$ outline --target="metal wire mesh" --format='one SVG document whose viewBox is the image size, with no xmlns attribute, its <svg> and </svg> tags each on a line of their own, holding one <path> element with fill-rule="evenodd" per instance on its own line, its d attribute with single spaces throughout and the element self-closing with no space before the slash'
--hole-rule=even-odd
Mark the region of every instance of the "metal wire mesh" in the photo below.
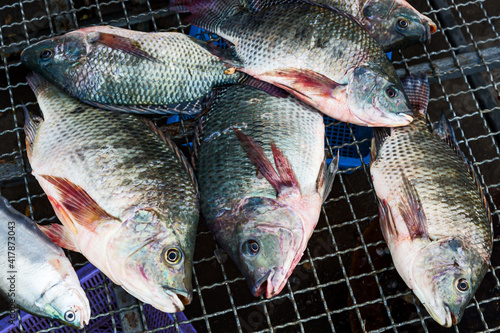
<svg viewBox="0 0 500 333">
<path fill-rule="evenodd" d="M 435 33 L 431 44 L 415 46 L 394 54 L 394 63 L 400 72 L 425 72 L 431 79 L 430 119 L 435 122 L 443 109 L 453 125 L 461 148 L 473 164 L 490 202 L 495 231 L 494 250 L 490 269 L 458 326 L 446 330 L 435 323 L 397 274 L 378 227 L 378 213 L 368 165 L 363 162 L 359 147 L 370 139 L 357 140 L 352 131 L 353 140 L 361 162 L 358 167 L 341 171 L 338 175 L 331 195 L 324 205 L 321 217 L 304 256 L 281 294 L 271 299 L 255 298 L 251 295 L 245 281 L 232 261 L 213 253 L 218 247 L 202 222 L 197 238 L 194 266 L 194 301 L 183 312 L 198 332 L 387 332 L 489 332 L 500 331 L 500 250 L 499 246 L 500 154 L 499 146 L 500 128 L 498 100 L 500 79 L 500 7 L 495 0 L 417 0 L 410 3 L 438 24 L 439 30 Z M 22 102 L 36 113 L 36 100 L 24 81 L 28 70 L 20 65 L 19 56 L 23 48 L 37 41 L 85 26 L 109 24 L 145 31 L 184 31 L 189 25 L 183 25 L 180 17 L 167 11 L 165 0 L 60 0 L 26 1 L 4 0 L 0 7 L 0 191 L 18 210 L 25 212 L 38 222 L 52 222 L 56 219 L 45 195 L 31 174 L 24 143 Z M 116 322 L 114 314 L 136 309 L 144 320 L 144 305 L 138 302 L 128 307 L 103 313 L 99 317 L 109 316 L 114 333 L 124 330 Z M 79 254 L 67 252 L 77 268 L 86 263 Z M 151 329 L 145 324 L 143 332 L 164 332 L 167 327 Z M 177 319 L 170 329 L 179 330 L 179 323 Z M 341 146 L 327 147 L 330 154 Z"/>
</svg>

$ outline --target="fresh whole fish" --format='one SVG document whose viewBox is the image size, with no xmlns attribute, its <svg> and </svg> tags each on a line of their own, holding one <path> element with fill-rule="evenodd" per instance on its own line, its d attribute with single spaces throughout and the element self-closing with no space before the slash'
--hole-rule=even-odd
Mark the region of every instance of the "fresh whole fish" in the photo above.
<svg viewBox="0 0 500 333">
<path fill-rule="evenodd" d="M 311 1 L 303 0 L 242 0 L 244 6 L 251 12 L 257 12 L 264 8 L 278 4 L 303 2 L 307 2 L 334 7 L 344 12 L 353 16 L 371 35 L 380 45 L 386 52 L 404 48 L 419 43 L 426 43 L 430 42 L 431 36 L 437 29 L 436 24 L 427 17 L 421 14 L 407 2 L 404 0 L 318 0 Z"/>
<path fill-rule="evenodd" d="M 115 283 L 120 285 L 132 295 L 164 312 L 178 312 L 192 300 L 191 272 L 195 235 L 199 214 L 196 183 L 193 173 L 180 151 L 152 125 L 133 115 L 114 113 L 92 107 L 68 96 L 36 74 L 28 78 L 28 82 L 35 94 L 43 114 L 43 119 L 28 115 L 25 127 L 27 151 L 34 175 L 47 195 L 58 217 L 64 225 L 54 224 L 41 228 L 54 242 L 68 249 L 80 252 Z"/>
<path fill-rule="evenodd" d="M 371 174 L 379 203 L 381 227 L 392 256 L 397 271 L 437 322 L 442 325 L 448 327 L 459 322 L 465 310 L 487 271 L 492 249 L 492 226 L 487 204 L 480 188 L 471 174 L 472 167 L 467 164 L 459 149 L 452 129 L 444 114 L 433 133 L 428 128 L 425 118 L 429 94 L 427 78 L 408 77 L 402 82 L 416 109 L 415 120 L 410 126 L 392 128 L 388 134 L 384 129 L 376 129 L 372 147 Z"/>
<path fill-rule="evenodd" d="M 189 11 L 193 14 L 187 20 L 222 37 L 233 45 L 228 51 L 212 47 L 211 51 L 219 56 L 230 66 L 253 76 L 258 79 L 280 87 L 329 116 L 339 120 L 365 126 L 400 126 L 409 124 L 412 119 L 412 110 L 395 71 L 384 53 L 370 35 L 350 17 L 340 11 L 305 3 L 293 3 L 265 8 L 254 14 L 244 10 L 239 6 L 238 0 L 225 1 L 215 0 L 177 0 L 172 3 L 170 9 L 179 12 Z"/>
<path fill-rule="evenodd" d="M 71 95 L 81 100 L 106 109 L 137 113 L 165 113 L 172 112 L 193 113 L 201 111 L 200 100 L 216 86 L 230 84 L 248 80 L 247 76 L 239 72 L 228 75 L 223 62 L 206 50 L 206 43 L 184 34 L 172 32 L 148 33 L 135 31 L 108 26 L 99 26 L 81 29 L 39 42 L 26 48 L 21 55 L 22 63 Z"/>
<path fill-rule="evenodd" d="M 318 220 L 322 203 L 330 191 L 336 171 L 337 159 L 326 168 L 324 158 L 324 130 L 323 117 L 312 108 L 291 97 L 279 98 L 248 86 L 234 85 L 216 93 L 208 114 L 202 124 L 202 133 L 197 159 L 197 173 L 200 186 L 200 197 L 202 213 L 208 226 L 218 241 L 238 266 L 245 277 L 253 294 L 257 296 L 264 294 L 269 298 L 281 292 L 293 270 L 301 258 Z"/>
<path fill-rule="evenodd" d="M 37 227 L 36 223 L 14 209 L 5 198 L 0 196 L 0 249 L 5 257 L 0 262 L 0 292 L 9 302 L 13 302 L 22 309 L 37 316 L 48 317 L 82 329 L 89 321 L 91 313 L 89 302 L 81 286 L 78 278 L 70 262 L 61 248 L 52 243 L 48 237 Z M 14 322 L 18 321 L 16 316 Z"/>
</svg>

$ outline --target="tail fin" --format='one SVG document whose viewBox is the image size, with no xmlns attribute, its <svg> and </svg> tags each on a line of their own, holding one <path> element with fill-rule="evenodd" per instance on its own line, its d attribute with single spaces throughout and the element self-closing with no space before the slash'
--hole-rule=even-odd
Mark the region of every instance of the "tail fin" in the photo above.
<svg viewBox="0 0 500 333">
<path fill-rule="evenodd" d="M 427 76 L 416 77 L 416 76 L 409 75 L 401 78 L 401 82 L 410 102 L 414 108 L 415 112 L 426 115 L 429 98 L 429 85 L 428 81 Z"/>
<path fill-rule="evenodd" d="M 238 0 L 171 0 L 169 4 L 169 9 L 174 12 L 179 13 L 191 13 L 192 15 L 187 18 L 187 22 L 191 23 L 204 29 L 217 33 L 215 29 L 218 23 L 244 9 Z"/>
</svg>

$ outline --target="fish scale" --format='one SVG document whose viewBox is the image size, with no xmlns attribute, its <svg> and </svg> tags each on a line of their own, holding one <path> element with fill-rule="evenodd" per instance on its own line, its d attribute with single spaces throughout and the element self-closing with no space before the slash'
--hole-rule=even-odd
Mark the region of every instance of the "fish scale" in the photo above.
<svg viewBox="0 0 500 333">
<path fill-rule="evenodd" d="M 490 263 L 493 242 L 492 238 L 493 232 L 487 204 L 470 166 L 459 149 L 450 123 L 443 114 L 432 132 L 425 119 L 429 94 L 428 78 L 408 76 L 402 79 L 403 85 L 416 110 L 415 119 L 410 125 L 392 129 L 388 132 L 384 129 L 375 129 L 372 145 L 370 170 L 379 205 L 381 227 L 397 271 L 436 321 L 447 328 L 459 323 L 467 306 L 485 275 Z"/>
<path fill-rule="evenodd" d="M 268 298 L 281 292 L 288 278 L 300 259 L 319 217 L 321 205 L 330 188 L 334 176 L 336 170 L 326 172 L 324 166 L 324 130 L 323 117 L 313 109 L 292 97 L 278 98 L 250 87 L 236 85 L 216 92 L 208 114 L 204 117 L 197 158 L 197 174 L 200 187 L 200 200 L 202 212 L 208 226 L 218 241 L 236 263 L 245 277 L 253 294 L 257 296 L 265 293 Z M 243 136 L 249 138 L 262 149 L 258 159 L 269 161 L 270 168 L 281 170 L 277 186 L 271 182 L 267 167 L 256 167 L 254 158 L 241 141 Z M 283 155 L 289 165 L 278 168 L 276 159 Z M 298 185 L 284 181 L 285 173 L 298 181 Z M 249 255 L 249 243 L 259 250 L 258 254 Z M 279 152 L 271 150 L 273 143 Z"/>
<path fill-rule="evenodd" d="M 391 183 L 396 188 L 401 186 L 401 177 L 403 173 L 415 187 L 420 196 L 428 222 L 430 238 L 451 237 L 458 236 L 467 238 L 471 244 L 485 259 L 489 258 L 492 245 L 490 222 L 486 214 L 477 186 L 463 160 L 441 139 L 429 131 L 425 119 L 418 118 L 413 121 L 412 126 L 400 128 L 392 133 L 386 140 L 383 147 L 377 154 L 377 158 L 372 167 L 374 173 L 380 175 L 376 180 L 386 183 Z M 377 189 L 377 193 L 389 200 L 397 200 L 398 193 L 391 194 Z M 464 207 L 472 207 L 466 211 Z"/>
<path fill-rule="evenodd" d="M 78 30 L 34 44 L 23 51 L 22 59 L 23 63 L 53 83 L 58 85 L 71 95 L 82 100 L 104 104 L 132 106 L 141 105 L 173 105 L 199 99 L 211 91 L 212 87 L 237 83 L 244 76 L 240 72 L 230 75 L 223 73 L 227 68 L 220 60 L 205 49 L 207 43 L 181 33 L 171 32 L 147 33 L 107 26 L 98 26 Z M 53 50 L 52 58 L 45 62 L 39 58 L 42 50 Z M 132 45 L 115 45 L 116 36 L 126 38 Z M 98 35 L 107 34 L 109 40 L 100 42 Z"/>
<path fill-rule="evenodd" d="M 34 175 L 46 193 L 63 227 L 54 223 L 45 228 L 44 232 L 56 243 L 66 248 L 80 252 L 111 279 L 137 298 L 165 312 L 177 312 L 190 302 L 192 295 L 191 277 L 193 252 L 199 213 L 197 186 L 194 174 L 181 152 L 149 122 L 137 116 L 111 112 L 93 107 L 70 97 L 36 74 L 27 79 L 35 93 L 44 117 L 43 121 L 29 116 L 25 127 L 28 155 Z M 169 252 L 177 256 L 168 262 Z"/>
</svg>

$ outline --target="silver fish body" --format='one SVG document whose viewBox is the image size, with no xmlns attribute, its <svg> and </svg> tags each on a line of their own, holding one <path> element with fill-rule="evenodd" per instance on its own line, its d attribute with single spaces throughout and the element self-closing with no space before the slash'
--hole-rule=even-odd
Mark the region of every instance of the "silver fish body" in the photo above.
<svg viewBox="0 0 500 333">
<path fill-rule="evenodd" d="M 227 64 L 258 79 L 280 87 L 329 116 L 339 120 L 365 126 L 402 126 L 411 122 L 412 109 L 394 69 L 384 53 L 370 35 L 350 17 L 342 12 L 305 3 L 294 3 L 268 7 L 256 13 L 250 13 L 235 5 L 236 0 L 227 2 L 219 0 L 202 1 L 198 0 L 179 0 L 172 3 L 171 10 L 182 12 L 187 11 L 193 14 L 186 20 L 219 35 L 232 44 L 230 50 L 210 49 L 214 53 L 221 57 Z"/>
<path fill-rule="evenodd" d="M 95 26 L 81 29 L 42 41 L 28 47 L 23 52 L 21 58 L 22 63 L 71 95 L 81 100 L 115 110 L 140 113 L 161 113 L 167 110 L 185 112 L 196 112 L 200 110 L 178 109 L 186 103 L 203 98 L 215 86 L 238 83 L 243 77 L 243 73 L 226 74 L 224 63 L 205 49 L 207 43 L 181 33 L 171 32 L 148 33 L 108 26 Z"/>
<path fill-rule="evenodd" d="M 203 130 L 197 160 L 197 167 L 202 213 L 208 226 L 222 246 L 236 263 L 247 280 L 252 292 L 256 297 L 264 293 L 268 298 L 281 292 L 294 268 L 300 259 L 319 217 L 321 205 L 328 192 L 337 170 L 332 166 L 326 170 L 324 163 L 324 126 L 322 116 L 313 109 L 293 98 L 277 98 L 250 87 L 236 85 L 218 93 L 202 126 Z M 256 159 L 265 164 L 256 168 Z M 287 175 L 296 181 L 284 181 Z"/>
<path fill-rule="evenodd" d="M 49 317 L 70 325 L 81 328 L 89 322 L 91 312 L 88 300 L 81 286 L 73 267 L 61 248 L 52 243 L 48 237 L 38 228 L 35 222 L 15 210 L 6 199 L 0 196 L 0 249 L 5 256 L 0 262 L 0 293 L 22 309 L 37 316 Z"/>
<path fill-rule="evenodd" d="M 426 80 L 410 77 L 403 82 L 411 99 L 411 95 L 416 96 L 418 114 L 411 125 L 399 128 L 390 129 L 390 135 L 381 129 L 376 129 L 375 138 L 372 144 L 372 161 L 370 169 L 374 185 L 379 202 L 381 227 L 390 250 L 397 271 L 437 322 L 447 327 L 459 322 L 467 305 L 474 294 L 487 271 L 492 249 L 492 227 L 486 202 L 458 148 L 450 125 L 443 116 L 435 133 L 429 130 L 425 117 L 428 98 L 428 88 Z M 439 137 L 436 133 L 448 133 L 443 136 L 453 147 Z"/>
<path fill-rule="evenodd" d="M 67 95 L 37 75 L 27 79 L 37 97 L 44 119 L 29 117 L 25 127 L 28 154 L 34 175 L 46 193 L 57 215 L 65 227 L 52 225 L 43 229 L 52 240 L 67 248 L 83 253 L 91 262 L 111 279 L 137 298 L 165 312 L 177 312 L 190 302 L 192 296 L 191 269 L 198 215 L 198 201 L 195 177 L 185 158 L 170 140 L 158 134 L 158 130 L 148 125 L 139 117 L 125 114 L 116 114 L 89 106 Z"/>
</svg>

